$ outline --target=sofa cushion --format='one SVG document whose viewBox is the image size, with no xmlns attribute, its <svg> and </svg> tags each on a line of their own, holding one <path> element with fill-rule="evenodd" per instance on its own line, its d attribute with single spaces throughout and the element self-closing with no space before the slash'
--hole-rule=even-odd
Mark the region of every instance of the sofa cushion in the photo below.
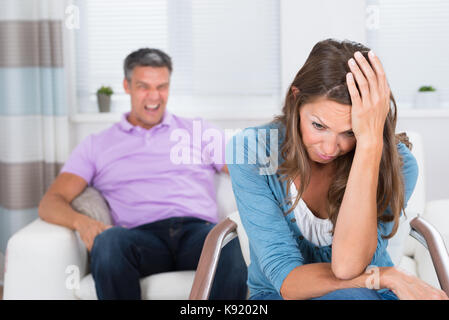
<svg viewBox="0 0 449 320">
<path fill-rule="evenodd" d="M 76 211 L 86 215 L 107 225 L 112 225 L 112 221 L 110 213 L 110 209 L 106 201 L 103 197 L 99 191 L 92 187 L 87 187 L 81 194 L 72 201 L 71 205 Z"/>
<path fill-rule="evenodd" d="M 406 256 L 402 256 L 401 260 L 400 261 L 397 266 L 398 269 L 405 271 L 405 272 L 415 276 L 419 276 L 417 274 L 417 269 L 416 262 L 413 258 Z"/>
<path fill-rule="evenodd" d="M 187 300 L 189 297 L 195 275 L 195 271 L 188 271 L 166 272 L 152 275 L 141 279 L 140 281 L 142 297 L 143 300 Z M 75 295 L 78 299 L 87 300 L 94 300 L 98 299 L 97 297 L 94 280 L 91 273 L 89 274 L 81 280 L 79 289 L 75 290 Z"/>
<path fill-rule="evenodd" d="M 415 260 L 417 265 L 417 269 L 418 277 L 422 280 L 426 282 L 436 288 L 441 289 L 436 273 L 431 257 L 427 248 L 426 248 L 419 243 L 416 248 L 415 255 Z"/>
</svg>

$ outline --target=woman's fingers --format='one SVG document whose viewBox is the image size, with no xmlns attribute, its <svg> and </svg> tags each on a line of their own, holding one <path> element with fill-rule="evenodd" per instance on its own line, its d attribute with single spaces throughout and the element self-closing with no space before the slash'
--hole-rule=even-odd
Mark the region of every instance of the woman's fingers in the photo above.
<svg viewBox="0 0 449 320">
<path fill-rule="evenodd" d="M 354 56 L 364 75 L 367 80 L 368 81 L 370 94 L 374 102 L 375 101 L 379 98 L 379 82 L 375 72 L 374 71 L 367 60 L 365 58 L 358 50 L 357 52 L 355 52 Z"/>
<path fill-rule="evenodd" d="M 387 81 L 386 76 L 384 69 L 380 60 L 373 52 L 374 51 L 370 51 L 368 55 L 372 65 L 376 73 L 378 81 L 380 95 L 384 94 L 385 101 L 388 105 L 389 107 L 390 103 L 390 89 Z"/>
<path fill-rule="evenodd" d="M 362 101 L 358 90 L 356 86 L 353 74 L 350 72 L 346 74 L 346 79 L 348 87 L 348 90 L 350 94 L 352 106 L 358 108 L 356 107 L 360 107 L 362 105 Z"/>
<path fill-rule="evenodd" d="M 348 64 L 357 84 L 358 84 L 359 90 L 361 94 L 362 101 L 370 101 L 370 90 L 368 82 L 357 64 L 357 63 L 354 58 L 351 58 L 348 62 Z"/>
<path fill-rule="evenodd" d="M 376 74 L 379 88 L 379 91 L 382 92 L 388 88 L 385 71 L 384 70 L 379 58 L 372 52 L 374 51 L 370 51 L 368 54 L 371 64 L 373 67 Z"/>
</svg>

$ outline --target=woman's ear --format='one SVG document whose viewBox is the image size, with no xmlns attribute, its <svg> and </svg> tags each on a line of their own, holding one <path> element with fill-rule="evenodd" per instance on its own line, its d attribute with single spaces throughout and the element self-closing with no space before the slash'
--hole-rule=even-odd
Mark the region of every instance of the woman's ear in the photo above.
<svg viewBox="0 0 449 320">
<path fill-rule="evenodd" d="M 299 93 L 299 89 L 297 87 L 293 86 L 291 86 L 291 90 L 294 97 L 295 98 L 296 98 L 298 93 Z"/>
</svg>

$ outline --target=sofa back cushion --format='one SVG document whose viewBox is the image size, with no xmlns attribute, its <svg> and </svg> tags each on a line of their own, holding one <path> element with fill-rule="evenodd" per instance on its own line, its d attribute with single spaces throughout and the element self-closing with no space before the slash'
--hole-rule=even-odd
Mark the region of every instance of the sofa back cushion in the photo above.
<svg viewBox="0 0 449 320">
<path fill-rule="evenodd" d="M 87 187 L 81 194 L 72 201 L 71 205 L 76 211 L 84 214 L 107 225 L 112 225 L 112 220 L 110 214 L 110 209 L 106 201 L 103 197 L 99 191 L 92 187 Z"/>
</svg>

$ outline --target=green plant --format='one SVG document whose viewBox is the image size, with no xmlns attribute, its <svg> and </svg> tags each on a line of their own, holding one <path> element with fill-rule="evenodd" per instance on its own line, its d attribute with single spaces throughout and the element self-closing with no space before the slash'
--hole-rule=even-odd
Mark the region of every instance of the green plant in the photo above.
<svg viewBox="0 0 449 320">
<path fill-rule="evenodd" d="M 419 88 L 419 92 L 433 92 L 437 90 L 434 87 L 430 86 L 422 86 Z"/>
<path fill-rule="evenodd" d="M 110 96 L 113 94 L 113 91 L 111 87 L 107 86 L 104 86 L 100 87 L 97 91 L 98 94 L 104 94 Z"/>
</svg>

